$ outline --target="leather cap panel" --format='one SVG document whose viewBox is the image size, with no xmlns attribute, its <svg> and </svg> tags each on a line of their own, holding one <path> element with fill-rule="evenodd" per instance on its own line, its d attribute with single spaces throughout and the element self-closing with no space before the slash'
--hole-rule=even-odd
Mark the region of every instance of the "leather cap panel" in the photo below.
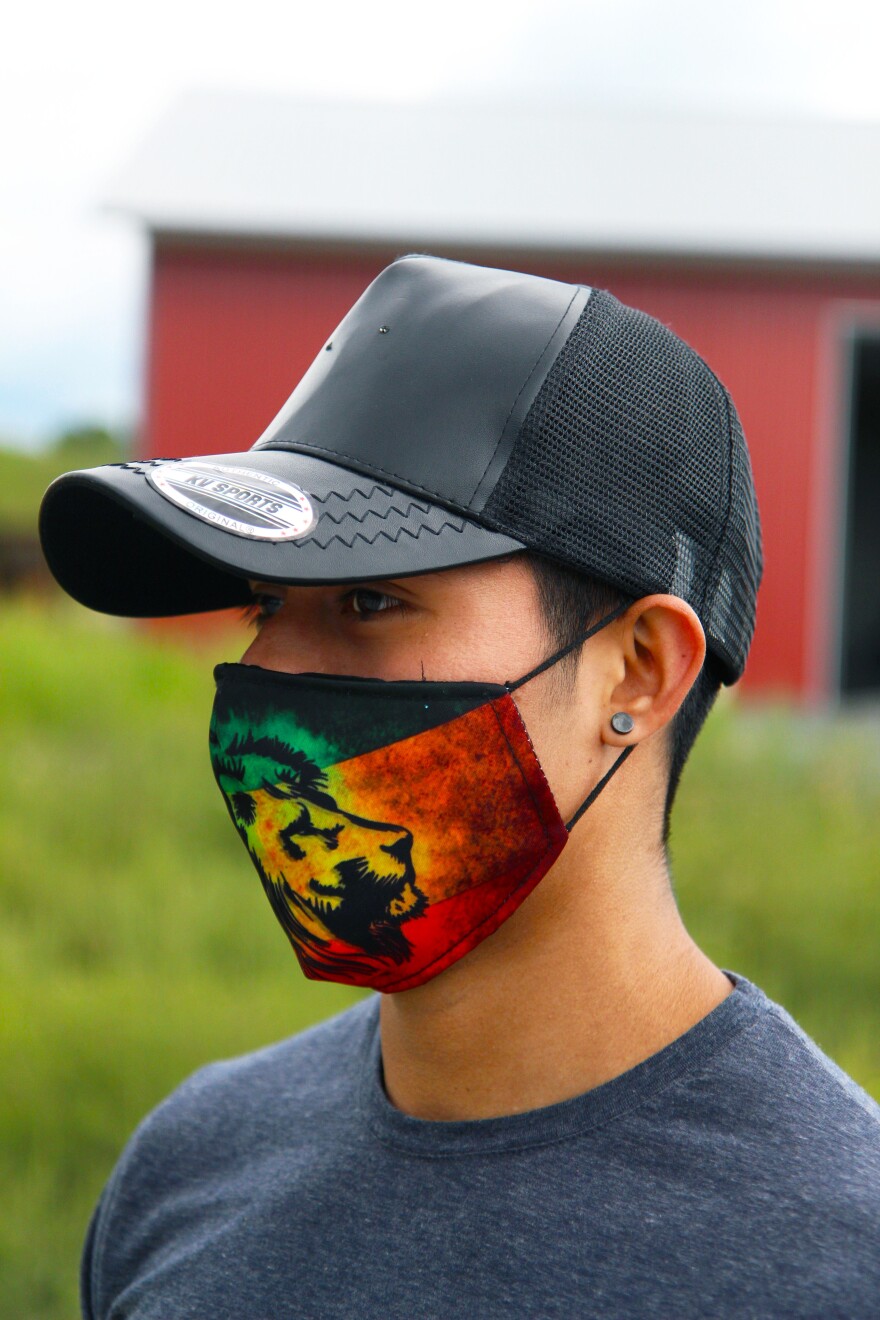
<svg viewBox="0 0 880 1320">
<path fill-rule="evenodd" d="M 318 454 L 458 509 L 480 512 L 526 413 L 589 295 L 588 289 L 551 280 L 429 257 L 403 257 L 381 273 L 349 312 L 255 448 L 290 449 Z"/>
</svg>

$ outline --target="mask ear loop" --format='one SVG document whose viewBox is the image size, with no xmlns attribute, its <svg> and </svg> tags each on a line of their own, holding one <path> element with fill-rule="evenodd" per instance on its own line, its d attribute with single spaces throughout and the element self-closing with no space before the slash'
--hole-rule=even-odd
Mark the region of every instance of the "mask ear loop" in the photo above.
<svg viewBox="0 0 880 1320">
<path fill-rule="evenodd" d="M 503 685 L 510 694 L 518 689 L 533 678 L 555 665 L 561 659 L 583 645 L 589 639 L 609 624 L 621 616 L 629 609 L 632 602 L 626 602 L 604 617 L 571 643 L 551 656 L 518 679 Z"/>
<path fill-rule="evenodd" d="M 629 609 L 631 602 L 626 602 L 604 617 L 573 642 L 553 655 L 518 679 L 504 685 L 508 693 L 512 693 L 536 676 L 550 668 L 566 655 L 580 647 L 595 634 L 622 615 Z M 566 830 L 570 832 L 627 758 L 635 749 L 635 745 L 629 745 L 623 749 L 610 768 L 595 786 L 584 801 L 565 825 Z"/>
<path fill-rule="evenodd" d="M 573 828 L 626 759 L 635 749 L 635 744 L 631 744 L 623 749 L 610 768 L 593 789 L 565 826 L 566 830 L 570 833 Z"/>
</svg>

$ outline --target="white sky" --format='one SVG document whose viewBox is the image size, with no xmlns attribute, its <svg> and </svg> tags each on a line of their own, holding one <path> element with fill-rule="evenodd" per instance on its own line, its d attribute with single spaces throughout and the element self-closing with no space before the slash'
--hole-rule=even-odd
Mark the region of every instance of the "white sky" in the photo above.
<svg viewBox="0 0 880 1320">
<path fill-rule="evenodd" d="M 441 96 L 534 97 L 688 105 L 746 112 L 880 119 L 880 7 L 875 0 L 736 0 L 503 0 L 446 0 L 442 6 L 418 6 L 410 0 L 331 0 L 321 5 L 259 0 L 234 5 L 225 0 L 155 0 L 150 6 L 97 0 L 47 4 L 34 0 L 6 17 L 0 63 L 0 436 L 27 445 L 64 425 L 90 420 L 123 422 L 137 415 L 147 245 L 133 224 L 100 212 L 103 184 L 175 96 L 193 88 L 245 89 L 347 99 L 410 100 Z"/>
</svg>

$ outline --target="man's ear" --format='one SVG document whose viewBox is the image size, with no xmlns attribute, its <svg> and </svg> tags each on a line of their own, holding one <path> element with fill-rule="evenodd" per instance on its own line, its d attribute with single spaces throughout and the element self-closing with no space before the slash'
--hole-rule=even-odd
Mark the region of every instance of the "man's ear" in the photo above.
<svg viewBox="0 0 880 1320">
<path fill-rule="evenodd" d="M 699 673 L 705 657 L 706 643 L 702 626 L 694 610 L 682 599 L 669 595 L 654 595 L 637 600 L 616 624 L 622 675 L 612 689 L 602 735 L 604 743 L 614 746 L 625 746 L 648 737 L 669 723 L 681 705 Z M 619 712 L 631 715 L 634 729 L 627 735 L 618 734 L 611 728 L 611 717 Z"/>
</svg>

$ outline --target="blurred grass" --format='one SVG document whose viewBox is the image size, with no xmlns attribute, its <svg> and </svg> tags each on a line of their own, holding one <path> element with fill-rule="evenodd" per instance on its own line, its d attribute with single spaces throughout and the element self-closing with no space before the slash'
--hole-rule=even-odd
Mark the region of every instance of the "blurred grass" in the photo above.
<svg viewBox="0 0 880 1320">
<path fill-rule="evenodd" d="M 96 428 L 71 433 L 61 437 L 53 447 L 32 453 L 0 445 L 0 529 L 17 533 L 35 533 L 38 509 L 46 488 L 55 477 L 69 470 L 120 461 L 123 456 L 120 440 Z"/>
<path fill-rule="evenodd" d="M 0 717 L 7 753 L 0 762 L 0 1073 L 4 1079 L 0 1101 L 0 1316 L 24 1320 L 76 1316 L 77 1259 L 90 1210 L 121 1148 L 138 1119 L 198 1064 L 276 1040 L 353 1002 L 354 991 L 302 980 L 227 820 L 207 759 L 207 727 L 213 693 L 212 662 L 237 658 L 244 638 L 213 642 L 215 655 L 196 657 L 162 646 L 142 632 L 89 617 L 70 603 L 48 611 L 23 604 L 0 609 Z"/>
<path fill-rule="evenodd" d="M 880 1100 L 880 708 L 865 706 L 837 716 L 811 716 L 756 704 L 741 710 L 729 700 L 709 720 L 685 772 L 673 819 L 672 858 L 680 906 L 693 936 L 717 963 L 745 974 L 786 1007 L 823 1048 L 870 1093 Z"/>
<path fill-rule="evenodd" d="M 211 639 L 212 654 L 185 655 L 144 634 L 61 603 L 50 608 L 21 604 L 0 609 L 0 715 L 8 754 L 0 761 L 0 1066 L 4 1080 L 0 1110 L 0 1315 L 50 1320 L 76 1315 L 76 1264 L 88 1215 L 120 1149 L 138 1119 L 195 1066 L 284 1036 L 354 1000 L 354 992 L 302 980 L 229 825 L 206 758 L 213 661 L 236 657 L 244 638 Z M 713 959 L 750 977 L 786 1006 L 823 1047 L 880 1098 L 880 895 L 877 830 L 880 815 L 880 723 L 800 719 L 781 710 L 740 710 L 730 701 L 711 720 L 685 773 L 672 841 L 677 887 L 686 921 Z"/>
</svg>

